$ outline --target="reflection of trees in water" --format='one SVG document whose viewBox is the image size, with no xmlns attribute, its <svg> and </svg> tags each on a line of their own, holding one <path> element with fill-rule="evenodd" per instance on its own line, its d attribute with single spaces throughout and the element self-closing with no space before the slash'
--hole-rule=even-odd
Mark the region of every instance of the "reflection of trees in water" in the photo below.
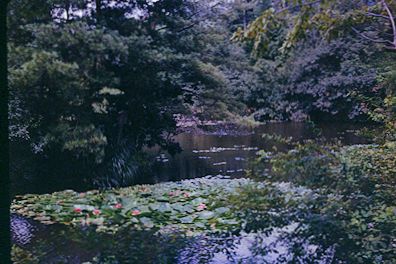
<svg viewBox="0 0 396 264">
<path fill-rule="evenodd" d="M 195 238 L 188 241 L 183 249 L 179 253 L 177 259 L 177 263 L 209 263 L 216 259 L 216 255 L 222 254 L 226 256 L 226 260 L 234 260 L 234 252 L 237 248 L 240 240 L 239 236 L 228 234 L 220 234 L 218 235 L 203 235 Z"/>
<path fill-rule="evenodd" d="M 123 230 L 114 235 L 97 233 L 90 228 L 82 229 L 74 229 L 57 225 L 39 229 L 22 217 L 15 217 L 12 221 L 15 228 L 12 228 L 14 243 L 25 248 L 44 263 L 54 263 L 61 260 L 70 263 L 81 263 L 88 260 L 94 263 L 223 263 L 332 263 L 333 247 L 321 248 L 310 243 L 308 238 L 303 236 L 299 229 L 303 227 L 295 222 L 282 228 L 268 228 L 250 233 L 233 234 L 229 233 L 205 235 L 201 235 L 193 237 L 187 237 L 177 233 L 169 234 L 157 234 L 153 231 L 139 231 Z"/>
<path fill-rule="evenodd" d="M 267 232 L 247 233 L 243 233 L 238 236 L 204 236 L 197 240 L 191 242 L 183 249 L 179 255 L 177 263 L 214 263 L 218 264 L 223 263 L 320 263 L 332 263 L 334 252 L 334 247 L 324 248 L 311 244 L 309 239 L 300 236 L 295 231 L 299 228 L 299 224 L 295 223 L 281 228 L 269 228 Z"/>
<path fill-rule="evenodd" d="M 31 241 L 34 236 L 33 234 L 36 229 L 26 218 L 20 216 L 14 215 L 12 215 L 10 221 L 10 226 L 12 237 L 12 241 L 17 244 L 22 246 L 27 244 Z"/>
<path fill-rule="evenodd" d="M 270 235 L 260 233 L 253 236 L 254 240 L 251 244 L 250 251 L 250 255 L 247 259 L 254 260 L 255 258 L 262 260 L 262 263 L 332 263 L 332 260 L 334 253 L 333 247 L 326 248 L 316 245 L 308 238 L 300 235 L 298 230 L 302 226 L 296 222 L 283 228 L 277 228 L 272 231 Z"/>
</svg>

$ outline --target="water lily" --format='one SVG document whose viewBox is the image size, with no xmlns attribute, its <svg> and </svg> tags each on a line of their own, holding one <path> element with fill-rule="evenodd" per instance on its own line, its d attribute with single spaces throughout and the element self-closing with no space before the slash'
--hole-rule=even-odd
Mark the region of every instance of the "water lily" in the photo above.
<svg viewBox="0 0 396 264">
<path fill-rule="evenodd" d="M 190 197 L 190 194 L 186 192 L 182 195 L 186 198 Z"/>
<path fill-rule="evenodd" d="M 138 191 L 143 192 L 149 192 L 149 188 L 145 187 L 142 187 L 138 189 L 140 190 Z"/>
<path fill-rule="evenodd" d="M 79 213 L 83 212 L 82 211 L 82 209 L 80 208 L 74 208 L 74 212 Z"/>
<path fill-rule="evenodd" d="M 134 210 L 130 213 L 134 216 L 139 215 L 140 215 L 141 211 L 140 213 L 140 210 L 136 210 L 138 209 Z"/>
<path fill-rule="evenodd" d="M 121 203 L 117 203 L 114 207 L 117 209 L 118 209 L 122 208 L 122 204 Z"/>
<path fill-rule="evenodd" d="M 175 192 L 169 192 L 168 195 L 171 196 L 175 196 Z"/>
<path fill-rule="evenodd" d="M 100 210 L 96 209 L 95 209 L 91 212 L 95 215 L 98 215 L 102 212 Z"/>
<path fill-rule="evenodd" d="M 197 208 L 199 210 L 203 210 L 207 208 L 207 206 L 203 203 L 202 203 L 198 205 Z"/>
</svg>

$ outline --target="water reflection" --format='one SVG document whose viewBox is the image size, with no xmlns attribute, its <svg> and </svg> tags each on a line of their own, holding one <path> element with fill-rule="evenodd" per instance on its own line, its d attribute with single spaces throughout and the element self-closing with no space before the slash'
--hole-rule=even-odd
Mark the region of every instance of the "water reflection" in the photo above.
<svg viewBox="0 0 396 264">
<path fill-rule="evenodd" d="M 36 262 L 32 261 L 26 263 L 83 263 L 89 261 L 93 263 L 277 263 L 335 263 L 332 259 L 334 248 L 333 244 L 323 248 L 311 243 L 308 239 L 295 230 L 302 227 L 297 223 L 287 223 L 279 227 L 256 226 L 251 233 L 204 235 L 192 237 L 186 237 L 181 234 L 176 233 L 165 235 L 159 235 L 152 231 L 140 231 L 124 230 L 115 235 L 98 234 L 90 229 L 74 229 L 59 225 L 47 226 L 40 225 L 33 221 L 13 214 L 11 222 L 13 244 L 28 252 L 37 258 Z M 254 158 L 258 149 L 272 150 L 274 146 L 280 149 L 287 146 L 263 140 L 261 136 L 264 133 L 280 135 L 286 137 L 292 137 L 296 140 L 316 137 L 310 127 L 301 123 L 267 124 L 258 128 L 251 133 L 244 133 L 240 135 L 228 135 L 213 133 L 209 135 L 197 135 L 186 133 L 181 134 L 176 137 L 176 141 L 180 143 L 183 152 L 172 157 L 165 153 L 158 153 L 155 172 L 141 181 L 150 183 L 179 180 L 220 174 L 232 177 L 241 177 L 249 166 L 249 159 Z M 344 144 L 365 143 L 362 139 L 354 135 L 353 131 L 357 126 L 337 124 L 322 125 L 323 135 L 328 139 L 341 137 Z M 28 185 L 29 192 L 34 192 L 34 186 Z M 65 186 L 57 186 L 61 191 Z M 158 150 L 152 149 L 153 153 Z"/>
<path fill-rule="evenodd" d="M 245 170 L 250 168 L 249 159 L 255 158 L 257 149 L 264 149 L 269 152 L 275 147 L 279 149 L 285 149 L 285 145 L 267 141 L 262 138 L 263 133 L 279 135 L 285 137 L 291 137 L 295 140 L 299 140 L 317 137 L 311 127 L 304 123 L 270 123 L 258 127 L 254 130 L 228 134 L 224 130 L 214 131 L 208 134 L 181 133 L 174 138 L 180 145 L 183 151 L 173 157 L 157 148 L 148 151 L 153 155 L 154 169 L 149 173 L 133 179 L 129 184 L 155 183 L 202 177 L 209 175 L 226 175 L 237 178 L 245 175 Z M 51 178 L 47 181 L 42 181 L 44 172 L 40 172 L 40 164 L 35 160 L 28 159 L 26 164 L 21 162 L 26 159 L 18 156 L 13 156 L 9 157 L 18 161 L 18 166 L 14 170 L 11 188 L 11 194 L 40 193 L 47 193 L 69 189 L 84 191 L 94 188 L 91 182 L 81 177 L 78 165 L 70 166 L 67 177 L 61 177 Z M 364 143 L 363 139 L 357 136 L 352 132 L 359 127 L 352 124 L 332 123 L 321 125 L 322 135 L 328 139 L 340 138 L 344 144 Z M 17 168 L 29 168 L 28 172 L 24 174 Z M 27 150 L 19 150 L 15 153 L 23 153 Z M 69 175 L 76 175 L 79 177 L 73 177 Z"/>
<path fill-rule="evenodd" d="M 222 133 L 198 134 L 184 133 L 177 135 L 175 139 L 180 145 L 183 151 L 173 157 L 165 153 L 160 153 L 152 176 L 146 178 L 144 183 L 156 183 L 166 181 L 176 181 L 184 179 L 189 179 L 211 175 L 227 175 L 234 178 L 237 178 L 245 175 L 245 170 L 251 168 L 248 160 L 256 157 L 256 153 L 258 149 L 264 149 L 269 152 L 275 147 L 279 150 L 285 149 L 287 145 L 267 141 L 262 138 L 262 134 L 279 135 L 283 137 L 292 137 L 296 142 L 305 139 L 311 139 L 317 137 L 310 125 L 303 123 L 272 123 L 260 126 L 248 133 L 225 135 Z M 355 135 L 354 131 L 360 126 L 343 123 L 323 124 L 319 126 L 322 132 L 322 136 L 327 140 L 340 139 L 343 144 L 350 144 L 365 143 L 364 139 Z M 158 149 L 151 150 L 154 154 Z"/>
<path fill-rule="evenodd" d="M 160 234 L 153 231 L 141 231 L 123 230 L 115 235 L 99 234 L 89 228 L 81 230 L 74 229 L 59 225 L 34 227 L 35 223 L 31 222 L 31 243 L 27 244 L 24 241 L 25 234 L 15 233 L 13 237 L 14 244 L 33 255 L 38 263 L 119 263 L 175 263 L 186 264 L 211 263 L 216 264 L 251 263 L 332 263 L 333 247 L 322 249 L 310 243 L 308 239 L 296 236 L 294 232 L 300 227 L 298 223 L 292 223 L 283 227 L 266 229 L 250 233 L 198 235 L 193 237 L 187 237 L 177 233 L 167 234 Z M 19 217 L 13 216 L 13 221 L 20 221 Z M 17 254 L 14 260 L 23 257 Z"/>
<path fill-rule="evenodd" d="M 11 216 L 10 227 L 12 236 L 12 240 L 19 245 L 25 245 L 31 242 L 31 241 L 34 236 L 33 234 L 37 231 L 37 229 L 35 225 L 31 224 L 31 221 L 23 217 L 16 215 Z"/>
</svg>

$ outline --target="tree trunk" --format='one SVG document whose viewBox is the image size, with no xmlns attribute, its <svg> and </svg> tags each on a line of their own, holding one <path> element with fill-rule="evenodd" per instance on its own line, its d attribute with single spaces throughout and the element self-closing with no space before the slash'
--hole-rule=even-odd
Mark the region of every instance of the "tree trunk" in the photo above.
<svg viewBox="0 0 396 264">
<path fill-rule="evenodd" d="M 96 8 L 96 17 L 97 21 L 100 21 L 102 16 L 102 12 L 101 8 L 102 2 L 101 0 L 95 0 Z"/>
</svg>

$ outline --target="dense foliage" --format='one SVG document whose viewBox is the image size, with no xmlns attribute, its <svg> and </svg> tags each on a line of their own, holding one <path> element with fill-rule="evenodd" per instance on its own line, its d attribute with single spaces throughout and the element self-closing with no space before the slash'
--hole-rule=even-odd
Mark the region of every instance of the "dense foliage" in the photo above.
<svg viewBox="0 0 396 264">
<path fill-rule="evenodd" d="M 329 0 L 311 3 L 303 1 L 124 1 L 115 4 L 105 1 L 47 1 L 11 1 L 8 10 L 10 113 L 11 160 L 23 159 L 25 166 L 12 165 L 14 176 L 29 178 L 31 174 L 52 176 L 52 180 L 61 180 L 57 176 L 68 168 L 70 163 L 77 164 L 78 170 L 69 172 L 68 178 L 81 178 L 104 185 L 127 184 L 133 177 L 147 172 L 150 159 L 141 153 L 142 148 L 158 145 L 175 154 L 179 149 L 170 139 L 176 128 L 174 114 L 206 120 L 224 120 L 236 122 L 246 118 L 262 121 L 305 120 L 309 119 L 370 120 L 389 123 L 383 115 L 393 102 L 394 55 L 383 46 L 392 46 L 392 19 L 394 6 L 389 1 L 341 3 Z"/>
<path fill-rule="evenodd" d="M 280 229 L 279 243 L 287 241 L 289 251 L 279 254 L 277 261 L 290 263 L 324 259 L 330 254 L 335 261 L 351 261 L 355 263 L 391 263 L 394 258 L 396 219 L 394 200 L 395 196 L 395 143 L 383 145 L 361 145 L 345 147 L 322 147 L 312 142 L 304 144 L 299 144 L 296 149 L 273 156 L 270 160 L 273 168 L 269 181 L 256 182 L 245 179 L 236 180 L 224 179 L 198 179 L 174 183 L 169 183 L 112 190 L 103 192 L 93 191 L 82 193 L 67 191 L 44 195 L 27 195 L 15 198 L 12 207 L 13 212 L 33 218 L 45 224 L 59 223 L 76 226 L 91 226 L 97 231 L 119 235 L 132 230 L 159 230 L 159 234 L 190 234 L 197 238 L 203 232 L 227 234 L 227 230 L 235 233 L 244 232 L 252 233 L 256 239 L 252 247 L 257 247 L 258 252 L 253 252 L 252 258 L 257 260 L 276 249 L 272 244 L 264 245 L 259 243 L 276 228 L 293 227 L 292 232 L 288 229 Z M 315 245 L 315 250 L 309 249 L 306 245 Z M 110 256 L 115 252 L 107 252 L 103 257 Z M 117 253 L 116 259 L 120 258 L 123 253 Z M 17 260 L 24 255 L 16 255 Z M 232 252 L 230 243 L 227 248 Z M 293 183 L 284 183 L 285 179 Z"/>
<path fill-rule="evenodd" d="M 104 1 L 11 1 L 8 10 L 8 61 L 10 96 L 9 108 L 11 149 L 11 161 L 23 162 L 27 166 L 11 163 L 12 175 L 17 178 L 40 178 L 42 174 L 54 181 L 67 181 L 73 178 L 83 178 L 100 186 L 130 183 L 134 176 L 144 174 L 150 159 L 140 152 L 143 148 L 157 145 L 173 154 L 180 150 L 171 138 L 175 131 L 174 114 L 194 115 L 202 119 L 233 119 L 247 112 L 245 104 L 237 98 L 240 93 L 254 84 L 256 73 L 251 69 L 248 53 L 238 44 L 229 42 L 232 32 L 242 21 L 237 3 L 214 5 L 210 2 L 178 1 L 133 1 L 114 4 Z M 65 178 L 59 178 L 67 169 L 69 173 Z"/>
<path fill-rule="evenodd" d="M 375 97 L 380 98 L 384 96 L 383 90 L 372 90 L 377 81 L 377 73 L 375 68 L 370 67 L 369 62 L 372 57 L 378 55 L 366 42 L 357 41 L 349 38 L 334 40 L 328 43 L 324 43 L 314 34 L 308 43 L 303 43 L 297 48 L 292 53 L 282 64 L 275 64 L 267 59 L 258 60 L 258 64 L 264 73 L 263 82 L 266 86 L 251 91 L 249 103 L 257 109 L 256 118 L 262 120 L 291 120 L 302 121 L 310 118 L 318 120 L 333 119 L 361 119 L 366 110 L 362 100 L 363 96 L 371 98 Z"/>
<path fill-rule="evenodd" d="M 378 83 L 382 81 L 380 76 L 387 71 L 384 66 L 391 59 L 395 44 L 394 5 L 393 1 L 358 1 L 344 2 L 326 0 L 322 1 L 271 1 L 271 7 L 266 9 L 250 23 L 247 28 L 241 28 L 234 34 L 233 39 L 244 41 L 252 45 L 252 51 L 257 57 L 256 67 L 260 68 L 262 84 L 249 91 L 247 103 L 256 109 L 255 118 L 262 120 L 299 120 L 312 119 L 319 120 L 328 119 L 361 120 L 367 118 L 367 101 L 384 99 L 386 92 Z"/>
<path fill-rule="evenodd" d="M 318 198 L 304 206 L 303 212 L 294 219 L 306 227 L 290 235 L 290 239 L 301 236 L 314 241 L 324 247 L 322 253 L 326 254 L 327 250 L 334 247 L 336 259 L 340 261 L 350 261 L 354 263 L 392 263 L 395 257 L 396 215 L 394 200 L 396 195 L 394 187 L 396 176 L 396 154 L 395 143 L 390 141 L 382 145 L 356 145 L 344 147 L 333 145 L 320 145 L 311 141 L 303 143 L 296 143 L 292 150 L 276 154 L 269 159 L 264 151 L 258 163 L 271 163 L 271 181 L 286 181 L 317 190 L 324 196 Z M 297 244 L 295 250 L 301 250 L 302 244 Z"/>
<path fill-rule="evenodd" d="M 203 232 L 208 244 L 228 250 L 236 247 L 235 234 L 239 239 L 248 233 L 253 237 L 249 255 L 243 261 L 266 263 L 265 256 L 276 252 L 276 263 L 393 263 L 396 258 L 396 143 L 396 41 L 395 2 L 387 0 L 370 1 L 302 0 L 225 1 L 161 0 L 118 1 L 90 0 L 13 0 L 8 7 L 8 77 L 10 92 L 9 109 L 11 152 L 11 176 L 15 185 L 20 178 L 38 186 L 42 180 L 64 182 L 64 186 L 75 189 L 40 195 L 32 194 L 15 197 L 11 209 L 15 215 L 32 218 L 44 224 L 70 224 L 69 235 L 86 246 L 89 237 L 104 237 L 125 242 L 99 245 L 95 256 L 89 256 L 93 264 L 129 259 L 129 245 L 136 246 L 143 237 L 123 236 L 123 232 L 133 232 L 139 236 L 165 234 L 158 243 L 183 240 L 183 243 L 197 243 L 200 251 L 198 232 Z M 190 120 L 242 122 L 240 120 L 279 121 L 344 120 L 376 123 L 376 128 L 364 129 L 359 133 L 370 137 L 372 144 L 344 146 L 322 140 L 319 132 L 316 140 L 298 142 L 275 135 L 264 135 L 264 140 L 280 143 L 283 147 L 260 151 L 249 175 L 259 180 L 207 178 L 115 189 L 80 192 L 72 179 L 81 179 L 85 187 L 107 187 L 133 184 L 135 176 L 149 174 L 151 158 L 144 151 L 155 146 L 174 154 L 181 150 L 173 141 L 178 120 Z M 43 252 L 34 252 L 15 246 L 13 252 L 15 263 L 40 263 Z M 169 254 L 155 248 L 156 242 L 148 246 L 169 262 L 175 261 L 183 247 L 175 246 Z M 201 258 L 201 252 L 183 252 L 201 261 L 209 261 L 213 254 Z M 273 232 L 278 233 L 281 241 L 264 243 Z M 277 252 L 277 242 L 287 244 L 287 253 Z M 45 238 L 38 247 L 47 248 Z M 185 234 L 194 236 L 185 242 Z M 141 255 L 131 257 L 142 262 Z M 228 234 L 230 242 L 223 242 Z M 27 194 L 30 185 L 24 185 Z"/>
</svg>

